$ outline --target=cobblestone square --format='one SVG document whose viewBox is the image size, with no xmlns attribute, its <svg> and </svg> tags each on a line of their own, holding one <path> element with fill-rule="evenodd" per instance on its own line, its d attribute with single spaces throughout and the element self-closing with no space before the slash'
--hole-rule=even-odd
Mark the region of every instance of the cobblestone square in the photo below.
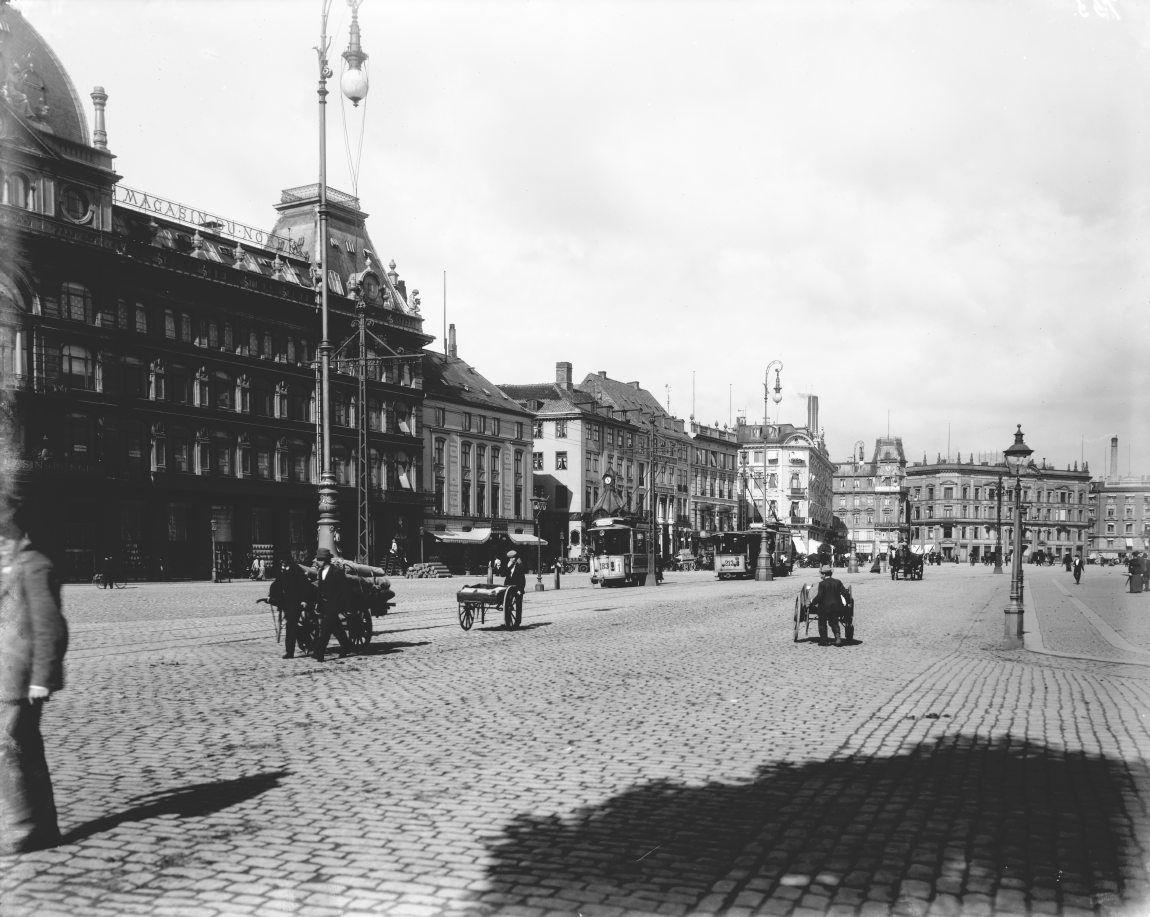
<svg viewBox="0 0 1150 917">
<path fill-rule="evenodd" d="M 1120 573 L 1093 569 L 1078 588 L 1061 568 L 1027 570 L 1027 649 L 1000 647 L 1008 577 L 956 566 L 929 570 L 921 583 L 862 573 L 842 575 L 857 596 L 857 641 L 839 649 L 791 639 L 794 595 L 813 570 L 769 583 L 715 580 L 706 572 L 670 574 L 659 589 L 598 589 L 580 575 L 528 597 L 521 631 L 489 621 L 465 633 L 457 624 L 453 592 L 466 580 L 397 580 L 397 609 L 377 622 L 369 653 L 341 660 L 280 659 L 261 583 L 132 584 L 123 591 L 67 586 L 64 605 L 72 630 L 67 689 L 52 700 L 44 723 L 66 842 L 57 849 L 2 861 L 0 913 L 24 915 L 663 914 L 1141 914 L 1150 912 L 1147 701 L 1150 694 L 1150 598 L 1122 594 Z"/>
</svg>

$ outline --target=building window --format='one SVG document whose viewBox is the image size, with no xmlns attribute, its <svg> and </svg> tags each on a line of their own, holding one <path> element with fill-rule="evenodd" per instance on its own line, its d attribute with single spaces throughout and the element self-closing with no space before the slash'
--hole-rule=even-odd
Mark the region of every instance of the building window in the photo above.
<svg viewBox="0 0 1150 917">
<path fill-rule="evenodd" d="M 90 291 L 84 286 L 78 283 L 70 282 L 64 282 L 61 286 L 61 301 L 60 305 L 62 317 L 75 321 L 91 324 L 93 320 L 93 303 Z"/>
<path fill-rule="evenodd" d="M 543 470 L 543 452 L 533 452 L 532 466 L 533 470 Z"/>
<path fill-rule="evenodd" d="M 88 349 L 75 345 L 67 345 L 62 348 L 61 361 L 62 359 L 61 371 L 63 380 L 67 388 L 92 391 L 96 389 L 96 362 L 92 354 Z"/>
<path fill-rule="evenodd" d="M 446 426 L 446 409 L 441 407 L 434 407 L 434 421 L 435 425 L 442 428 Z"/>
<path fill-rule="evenodd" d="M 556 438 L 567 438 L 567 420 L 557 420 L 555 423 L 555 434 Z"/>
<path fill-rule="evenodd" d="M 462 429 L 465 431 L 472 431 L 472 414 L 468 412 L 463 412 L 462 417 Z"/>
<path fill-rule="evenodd" d="M 556 452 L 555 457 L 555 466 L 556 470 L 566 470 L 568 466 L 568 454 L 565 450 L 561 452 Z"/>
<path fill-rule="evenodd" d="M 476 419 L 477 425 L 477 433 L 486 435 L 487 430 L 487 418 L 483 415 L 478 415 Z"/>
</svg>

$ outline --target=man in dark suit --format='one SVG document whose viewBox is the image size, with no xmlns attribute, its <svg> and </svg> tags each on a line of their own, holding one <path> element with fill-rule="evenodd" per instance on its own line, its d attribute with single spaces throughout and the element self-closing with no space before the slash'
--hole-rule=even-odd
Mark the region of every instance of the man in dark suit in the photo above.
<svg viewBox="0 0 1150 917">
<path fill-rule="evenodd" d="M 525 569 L 523 562 L 515 550 L 509 550 L 507 554 L 507 565 L 504 580 L 504 585 L 514 588 L 516 594 L 512 598 L 521 617 L 522 611 L 522 604 L 526 586 Z"/>
<path fill-rule="evenodd" d="M 313 654 L 317 661 L 324 661 L 327 645 L 332 635 L 336 636 L 340 646 L 340 658 L 345 657 L 353 651 L 353 647 L 348 637 L 340 617 L 341 613 L 345 610 L 347 601 L 347 582 L 343 571 L 332 564 L 333 554 L 328 548 L 320 548 L 315 556 L 318 570 L 317 583 L 317 604 L 321 622 L 320 634 Z"/>
<path fill-rule="evenodd" d="M 828 623 L 834 635 L 834 646 L 843 646 L 840 630 L 840 618 L 846 609 L 846 600 L 843 584 L 833 576 L 833 569 L 827 564 L 820 568 L 821 580 L 815 597 L 811 603 L 812 608 L 818 612 L 818 624 L 821 646 L 828 643 L 827 629 Z"/>
</svg>

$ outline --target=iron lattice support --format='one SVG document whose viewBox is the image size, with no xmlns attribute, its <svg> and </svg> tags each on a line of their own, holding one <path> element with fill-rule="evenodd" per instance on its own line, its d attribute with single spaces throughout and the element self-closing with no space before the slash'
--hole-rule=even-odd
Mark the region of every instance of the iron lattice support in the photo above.
<svg viewBox="0 0 1150 917">
<path fill-rule="evenodd" d="M 371 564 L 371 529 L 370 486 L 371 478 L 368 436 L 369 416 L 367 397 L 367 381 L 368 365 L 367 348 L 366 309 L 362 300 L 357 304 L 358 322 L 358 353 L 359 357 L 357 429 L 358 437 L 357 486 L 358 511 L 357 516 L 357 561 L 362 564 Z"/>
</svg>

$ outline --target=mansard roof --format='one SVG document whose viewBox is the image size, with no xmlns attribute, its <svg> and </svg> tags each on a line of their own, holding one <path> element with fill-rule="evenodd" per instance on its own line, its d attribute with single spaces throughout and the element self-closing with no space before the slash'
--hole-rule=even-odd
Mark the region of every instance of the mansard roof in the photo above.
<svg viewBox="0 0 1150 917">
<path fill-rule="evenodd" d="M 501 388 L 490 381 L 464 360 L 433 351 L 423 351 L 423 378 L 425 397 L 432 399 L 437 397 L 470 404 L 484 409 L 522 415 L 530 417 L 531 413 Z"/>
</svg>

